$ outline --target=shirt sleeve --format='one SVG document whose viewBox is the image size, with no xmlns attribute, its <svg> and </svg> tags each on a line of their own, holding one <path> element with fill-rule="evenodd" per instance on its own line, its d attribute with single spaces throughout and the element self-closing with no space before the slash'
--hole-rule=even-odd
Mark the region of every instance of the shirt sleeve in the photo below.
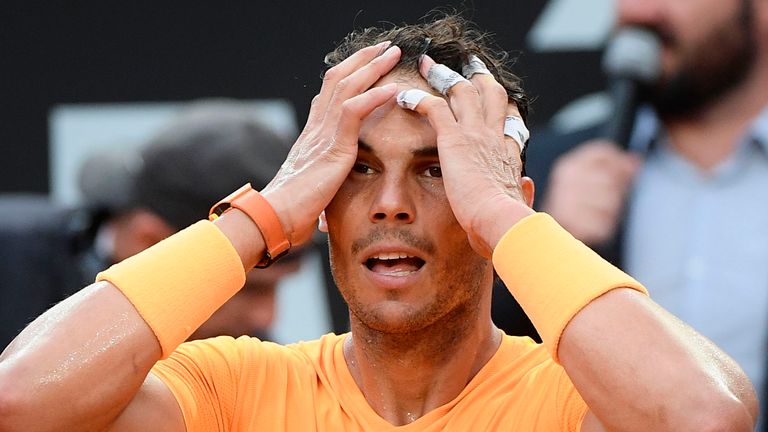
<svg viewBox="0 0 768 432">
<path fill-rule="evenodd" d="M 526 389 L 520 394 L 519 399 L 510 401 L 517 409 L 505 409 L 505 418 L 504 424 L 513 425 L 512 430 L 521 430 L 543 432 L 579 432 L 584 418 L 588 411 L 588 407 L 577 391 L 563 368 L 552 361 L 548 361 L 530 370 L 517 386 L 522 386 Z"/>
<path fill-rule="evenodd" d="M 168 358 L 159 362 L 153 367 L 152 372 L 164 382 L 172 392 L 180 406 L 188 432 L 207 431 L 228 431 L 232 422 L 241 364 L 237 341 L 230 337 L 220 337 L 212 339 L 184 343 Z"/>
<path fill-rule="evenodd" d="M 560 418 L 561 430 L 579 432 L 584 419 L 589 409 L 585 402 L 576 389 L 565 371 L 561 369 L 557 382 L 556 399 L 557 412 L 560 413 Z"/>
</svg>

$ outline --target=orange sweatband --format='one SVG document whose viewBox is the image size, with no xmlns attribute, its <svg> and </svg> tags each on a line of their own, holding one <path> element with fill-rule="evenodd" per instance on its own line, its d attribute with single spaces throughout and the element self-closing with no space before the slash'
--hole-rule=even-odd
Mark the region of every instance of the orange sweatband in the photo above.
<svg viewBox="0 0 768 432">
<path fill-rule="evenodd" d="M 554 360 L 559 363 L 557 351 L 563 330 L 573 317 L 592 300 L 611 290 L 624 287 L 634 289 L 647 295 L 647 291 L 639 282 L 606 261 L 585 245 L 572 236 L 551 217 L 544 213 L 536 213 L 521 220 L 508 230 L 496 246 L 493 255 L 493 263 L 497 272 L 533 323 Z"/>
<path fill-rule="evenodd" d="M 114 285 L 126 296 L 155 334 L 162 348 L 162 357 L 166 358 L 221 306 L 245 284 L 245 272 L 240 258 L 228 239 L 214 224 L 208 221 L 200 221 L 144 251 L 110 267 L 97 275 L 96 281 L 108 281 Z"/>
</svg>

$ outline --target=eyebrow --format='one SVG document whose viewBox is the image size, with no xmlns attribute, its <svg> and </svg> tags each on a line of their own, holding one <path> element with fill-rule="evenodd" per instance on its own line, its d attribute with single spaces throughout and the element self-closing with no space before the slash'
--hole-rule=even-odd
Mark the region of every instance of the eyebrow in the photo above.
<svg viewBox="0 0 768 432">
<path fill-rule="evenodd" d="M 412 155 L 416 157 L 438 157 L 438 148 L 435 146 L 427 146 L 418 148 L 411 151 Z M 358 149 L 371 153 L 376 154 L 375 150 L 368 144 L 362 140 L 358 140 Z"/>
</svg>

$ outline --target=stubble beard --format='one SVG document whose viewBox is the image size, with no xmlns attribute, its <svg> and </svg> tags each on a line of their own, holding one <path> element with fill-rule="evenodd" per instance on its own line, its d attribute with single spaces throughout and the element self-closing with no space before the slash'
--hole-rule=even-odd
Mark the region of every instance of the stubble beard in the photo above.
<svg viewBox="0 0 768 432">
<path fill-rule="evenodd" d="M 743 0 L 740 9 L 708 34 L 700 44 L 682 55 L 687 56 L 682 60 L 680 68 L 667 77 L 663 77 L 658 84 L 647 90 L 647 98 L 654 106 L 661 117 L 670 118 L 679 118 L 694 115 L 743 82 L 754 64 L 757 50 L 751 5 L 750 0 Z M 655 29 L 666 43 L 674 43 L 674 35 Z"/>
<path fill-rule="evenodd" d="M 413 336 L 436 332 L 441 333 L 462 332 L 462 327 L 475 320 L 479 310 L 484 290 L 490 290 L 493 272 L 489 269 L 490 263 L 474 253 L 468 243 L 451 256 L 457 257 L 443 264 L 444 269 L 433 270 L 432 284 L 440 288 L 428 291 L 438 293 L 431 302 L 419 305 L 398 304 L 395 312 L 392 305 L 368 305 L 356 294 L 367 287 L 353 286 L 354 282 L 347 277 L 346 270 L 335 256 L 342 256 L 339 246 L 329 240 L 331 269 L 337 286 L 348 305 L 353 328 L 364 330 L 371 337 L 409 338 Z M 434 266 L 439 264 L 429 263 Z"/>
</svg>

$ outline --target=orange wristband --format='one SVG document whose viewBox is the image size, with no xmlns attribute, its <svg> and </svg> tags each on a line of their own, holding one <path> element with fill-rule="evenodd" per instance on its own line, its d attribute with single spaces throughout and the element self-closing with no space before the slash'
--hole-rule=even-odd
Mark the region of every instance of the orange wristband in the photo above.
<svg viewBox="0 0 768 432">
<path fill-rule="evenodd" d="M 236 208 L 247 214 L 261 232 L 266 248 L 264 256 L 254 267 L 261 268 L 266 268 L 288 252 L 291 246 L 283 229 L 279 219 L 273 208 L 265 198 L 251 187 L 250 182 L 237 190 L 214 205 L 209 212 L 209 220 L 214 220 L 231 208 Z"/>
<path fill-rule="evenodd" d="M 166 358 L 221 306 L 245 284 L 245 272 L 239 256 L 227 238 L 215 225 L 208 221 L 200 221 L 144 251 L 110 267 L 97 275 L 96 281 L 108 281 L 114 285 L 126 296 L 155 334 L 162 348 L 162 357 Z"/>
<path fill-rule="evenodd" d="M 618 288 L 632 288 L 647 295 L 647 291 L 639 282 L 606 261 L 585 245 L 572 236 L 551 217 L 544 213 L 537 213 L 524 218 L 508 230 L 496 246 L 493 255 L 493 263 L 497 272 L 533 323 L 554 360 L 559 363 L 557 351 L 563 330 L 573 317 L 584 307 L 594 299 L 611 290 Z"/>
</svg>

